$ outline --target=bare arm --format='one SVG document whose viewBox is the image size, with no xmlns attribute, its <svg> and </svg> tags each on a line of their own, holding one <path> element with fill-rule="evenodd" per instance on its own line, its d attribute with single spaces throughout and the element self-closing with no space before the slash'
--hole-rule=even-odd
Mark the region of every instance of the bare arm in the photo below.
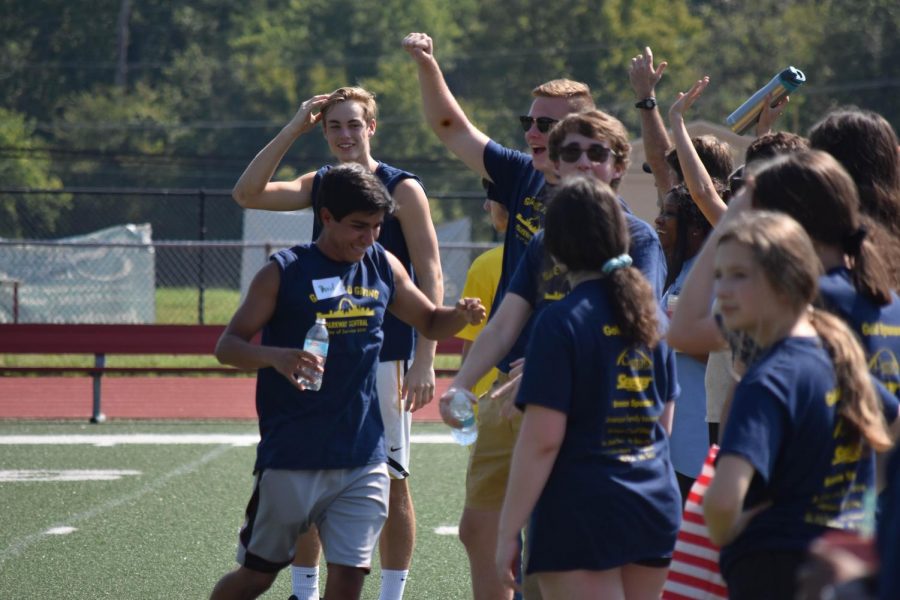
<svg viewBox="0 0 900 600">
<path fill-rule="evenodd" d="M 465 360 L 453 381 L 451 386 L 463 389 L 470 389 L 504 357 L 511 349 L 532 312 L 532 306 L 523 298 L 513 293 L 506 293 L 497 311 L 488 322 L 473 344 Z"/>
<path fill-rule="evenodd" d="M 389 253 L 387 255 L 392 267 L 394 276 L 394 298 L 388 308 L 395 316 L 415 328 L 419 333 L 432 340 L 437 340 L 452 336 L 467 324 L 477 324 L 485 319 L 485 310 L 478 299 L 463 298 L 458 301 L 455 307 L 436 306 L 416 287 L 398 259 Z"/>
<path fill-rule="evenodd" d="M 434 55 L 433 40 L 425 33 L 409 33 L 402 42 L 403 47 L 417 63 L 419 80 L 425 118 L 428 124 L 445 146 L 466 164 L 466 166 L 482 177 L 490 179 L 483 164 L 484 149 L 489 141 L 488 137 L 471 123 L 448 88 Z"/>
<path fill-rule="evenodd" d="M 680 93 L 675 103 L 670 107 L 669 116 L 679 162 L 682 169 L 687 187 L 695 203 L 710 223 L 714 226 L 718 223 L 727 208 L 727 206 L 717 192 L 713 182 L 694 147 L 684 122 L 684 114 L 702 94 L 703 90 L 707 87 L 709 80 L 708 76 L 697 81 L 687 93 Z"/>
<path fill-rule="evenodd" d="M 515 587 L 514 562 L 519 553 L 519 536 L 541 493 L 551 472 L 565 434 L 567 414 L 538 405 L 529 405 L 525 413 L 513 455 L 508 484 L 499 522 L 496 556 L 496 567 L 501 581 L 508 587 Z"/>
<path fill-rule="evenodd" d="M 752 182 L 748 182 L 732 200 L 720 224 L 709 234 L 688 275 L 679 297 L 679 301 L 672 317 L 667 335 L 668 342 L 674 348 L 689 354 L 704 354 L 725 348 L 727 344 L 715 321 L 712 309 L 714 282 L 714 261 L 720 233 L 725 224 L 750 208 L 750 196 Z"/>
<path fill-rule="evenodd" d="M 664 403 L 664 408 L 659 420 L 664 429 L 668 435 L 671 435 L 674 419 L 675 402 L 671 400 Z"/>
<path fill-rule="evenodd" d="M 317 95 L 303 103 L 291 121 L 258 153 L 245 170 L 234 187 L 232 195 L 236 202 L 243 208 L 249 208 L 284 211 L 305 208 L 311 205 L 312 187 L 314 173 L 309 173 L 289 182 L 275 182 L 271 181 L 278 166 L 288 150 L 298 137 L 314 128 L 321 118 L 321 113 L 312 112 L 326 100 L 328 95 Z"/>
<path fill-rule="evenodd" d="M 221 363 L 247 369 L 256 369 L 273 367 L 299 389 L 303 389 L 295 378 L 295 374 L 303 370 L 321 370 L 317 357 L 296 348 L 284 348 L 251 344 L 252 337 L 261 330 L 270 319 L 274 311 L 280 282 L 280 273 L 276 264 L 270 263 L 258 272 L 250 286 L 246 297 L 238 309 L 218 341 L 215 350 L 215 356 Z"/>
<path fill-rule="evenodd" d="M 742 509 L 751 480 L 755 471 L 752 465 L 744 458 L 732 455 L 719 457 L 713 479 L 704 497 L 703 504 L 704 514 L 711 542 L 721 546 L 729 544 L 744 530 L 751 519 L 771 504 L 763 503 L 745 511 Z"/>
<path fill-rule="evenodd" d="M 423 189 L 415 180 L 406 179 L 395 188 L 393 196 L 398 206 L 396 216 L 400 223 L 417 279 L 418 287 L 433 304 L 438 305 L 443 302 L 443 281 L 437 239 L 432 220 L 429 205 Z M 433 366 L 437 343 L 420 337 L 416 345 L 415 356 L 403 384 L 407 410 L 417 410 L 431 401 L 434 395 L 435 377 Z"/>
<path fill-rule="evenodd" d="M 644 144 L 645 158 L 652 171 L 660 200 L 676 183 L 665 160 L 665 154 L 671 145 L 664 123 L 658 107 L 649 110 L 640 109 L 642 139 Z M 653 65 L 653 55 L 650 47 L 645 47 L 643 53 L 632 58 L 629 77 L 636 101 L 656 97 L 655 86 L 660 81 L 668 63 L 663 61 L 655 69 Z"/>
</svg>

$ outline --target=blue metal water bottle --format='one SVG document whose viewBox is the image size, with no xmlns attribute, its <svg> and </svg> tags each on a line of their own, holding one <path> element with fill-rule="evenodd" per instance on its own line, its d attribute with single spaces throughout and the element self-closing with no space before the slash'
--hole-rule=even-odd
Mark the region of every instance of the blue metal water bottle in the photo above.
<svg viewBox="0 0 900 600">
<path fill-rule="evenodd" d="M 772 107 L 785 96 L 791 93 L 803 84 L 806 80 L 806 76 L 802 71 L 790 65 L 774 77 L 763 87 L 758 90 L 725 120 L 726 124 L 737 134 L 742 134 L 757 122 L 762 111 L 765 98 L 771 91 L 772 95 Z"/>
</svg>

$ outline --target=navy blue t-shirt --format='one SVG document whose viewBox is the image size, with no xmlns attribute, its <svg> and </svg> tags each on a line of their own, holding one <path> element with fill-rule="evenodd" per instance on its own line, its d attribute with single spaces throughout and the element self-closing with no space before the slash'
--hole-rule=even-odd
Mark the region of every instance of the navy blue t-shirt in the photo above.
<svg viewBox="0 0 900 600">
<path fill-rule="evenodd" d="M 415 329 L 390 313 L 385 316 L 383 327 L 384 333 L 384 341 L 379 358 L 381 362 L 411 359 L 415 344 Z M 415 275 L 411 258 L 399 220 L 392 215 L 386 216 L 377 241 L 382 246 L 397 257 L 415 282 Z M 383 163 L 379 162 L 375 174 L 385 186 L 389 193 L 393 195 L 396 186 L 405 179 L 413 179 L 421 185 L 421 180 L 413 174 Z M 316 201 L 321 178 L 332 166 L 326 165 L 317 171 L 313 181 L 312 198 Z M 314 204 L 314 222 L 312 240 L 317 239 L 322 227 L 319 217 L 317 204 Z"/>
<path fill-rule="evenodd" d="M 569 289 L 565 270 L 555 263 L 544 248 L 544 234 L 542 229 L 532 239 L 519 263 L 508 287 L 508 291 L 522 297 L 532 306 L 533 312 L 512 349 L 498 366 L 501 371 L 508 372 L 510 362 L 524 356 L 531 330 L 541 310 L 550 303 L 565 297 Z M 628 252 L 633 261 L 633 266 L 640 270 L 652 286 L 657 300 L 662 294 L 667 270 L 665 256 L 656 233 L 650 225 L 633 215 L 624 200 L 618 198 L 627 222 L 631 241 Z"/>
<path fill-rule="evenodd" d="M 864 520 L 863 497 L 874 485 L 874 453 L 863 441 L 853 439 L 851 425 L 838 414 L 836 381 L 831 360 L 817 338 L 790 337 L 776 342 L 749 369 L 736 389 L 718 457 L 737 455 L 748 461 L 755 470 L 744 503 L 745 510 L 769 500 L 774 504 L 755 516 L 732 543 L 722 548 L 720 555 L 721 569 L 727 580 L 730 567 L 737 561 L 753 553 L 771 551 L 802 551 L 828 528 L 858 530 Z M 893 398 L 884 394 L 881 402 L 892 402 Z"/>
<path fill-rule="evenodd" d="M 383 338 L 381 325 L 394 293 L 393 273 L 383 248 L 377 242 L 358 263 L 335 262 L 326 256 L 312 243 L 277 252 L 271 259 L 280 267 L 281 275 L 275 312 L 262 331 L 262 344 L 268 346 L 302 348 L 307 331 L 318 317 L 325 318 L 330 338 L 322 385 L 319 391 L 299 391 L 273 367 L 258 370 L 256 397 L 261 439 L 257 451 L 256 469 L 321 469 L 352 468 L 386 461 L 382 423 L 375 384 L 377 361 Z"/>
<path fill-rule="evenodd" d="M 883 509 L 878 522 L 877 543 L 881 566 L 879 580 L 879 600 L 895 600 L 900 597 L 900 449 L 894 449 L 887 465 L 886 474 L 887 485 L 883 495 Z"/>
<path fill-rule="evenodd" d="M 545 198 L 547 194 L 544 175 L 533 167 L 531 155 L 504 147 L 491 140 L 485 146 L 483 160 L 485 168 L 494 185 L 495 196 L 490 198 L 506 206 L 509 214 L 507 229 L 505 235 L 503 261 L 500 279 L 492 307 L 492 314 L 500 304 L 519 261 L 532 237 L 543 227 L 544 216 L 546 211 Z"/>
<path fill-rule="evenodd" d="M 667 435 L 659 421 L 665 403 L 679 394 L 673 353 L 662 341 L 655 349 L 632 345 L 623 339 L 613 316 L 608 285 L 603 279 L 582 282 L 564 298 L 545 307 L 537 321 L 528 348 L 525 371 L 516 404 L 525 410 L 534 403 L 567 414 L 565 437 L 548 480 L 532 514 L 528 572 L 580 569 L 606 569 L 641 560 L 671 556 L 680 522 L 681 502 L 669 454 Z"/>
<path fill-rule="evenodd" d="M 859 336 L 865 351 L 870 371 L 891 393 L 900 398 L 900 299 L 895 292 L 891 293 L 892 302 L 885 306 L 877 306 L 864 296 L 856 291 L 850 278 L 850 273 L 846 268 L 840 267 L 832 270 L 819 278 L 820 296 L 826 309 L 841 317 Z"/>
</svg>

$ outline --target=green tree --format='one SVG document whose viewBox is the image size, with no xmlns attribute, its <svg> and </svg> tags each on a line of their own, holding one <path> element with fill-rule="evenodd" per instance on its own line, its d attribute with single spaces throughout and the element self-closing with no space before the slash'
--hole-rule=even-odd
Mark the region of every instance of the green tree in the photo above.
<svg viewBox="0 0 900 600">
<path fill-rule="evenodd" d="M 35 133 L 34 126 L 24 115 L 0 108 L 0 167 L 0 181 L 4 187 L 16 187 L 36 189 L 60 189 L 61 181 L 51 174 L 43 142 Z M 64 194 L 30 194 L 9 193 L 0 195 L 0 237 L 42 237 L 53 230 L 60 218 L 71 206 L 71 196 Z"/>
</svg>

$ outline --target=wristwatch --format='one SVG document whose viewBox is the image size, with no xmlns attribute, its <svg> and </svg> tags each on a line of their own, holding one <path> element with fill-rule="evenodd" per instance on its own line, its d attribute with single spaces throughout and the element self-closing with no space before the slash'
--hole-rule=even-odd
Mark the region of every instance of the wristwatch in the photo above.
<svg viewBox="0 0 900 600">
<path fill-rule="evenodd" d="M 639 109 L 648 110 L 653 110 L 657 105 L 657 100 L 653 97 L 648 97 L 636 102 L 634 106 Z"/>
</svg>

